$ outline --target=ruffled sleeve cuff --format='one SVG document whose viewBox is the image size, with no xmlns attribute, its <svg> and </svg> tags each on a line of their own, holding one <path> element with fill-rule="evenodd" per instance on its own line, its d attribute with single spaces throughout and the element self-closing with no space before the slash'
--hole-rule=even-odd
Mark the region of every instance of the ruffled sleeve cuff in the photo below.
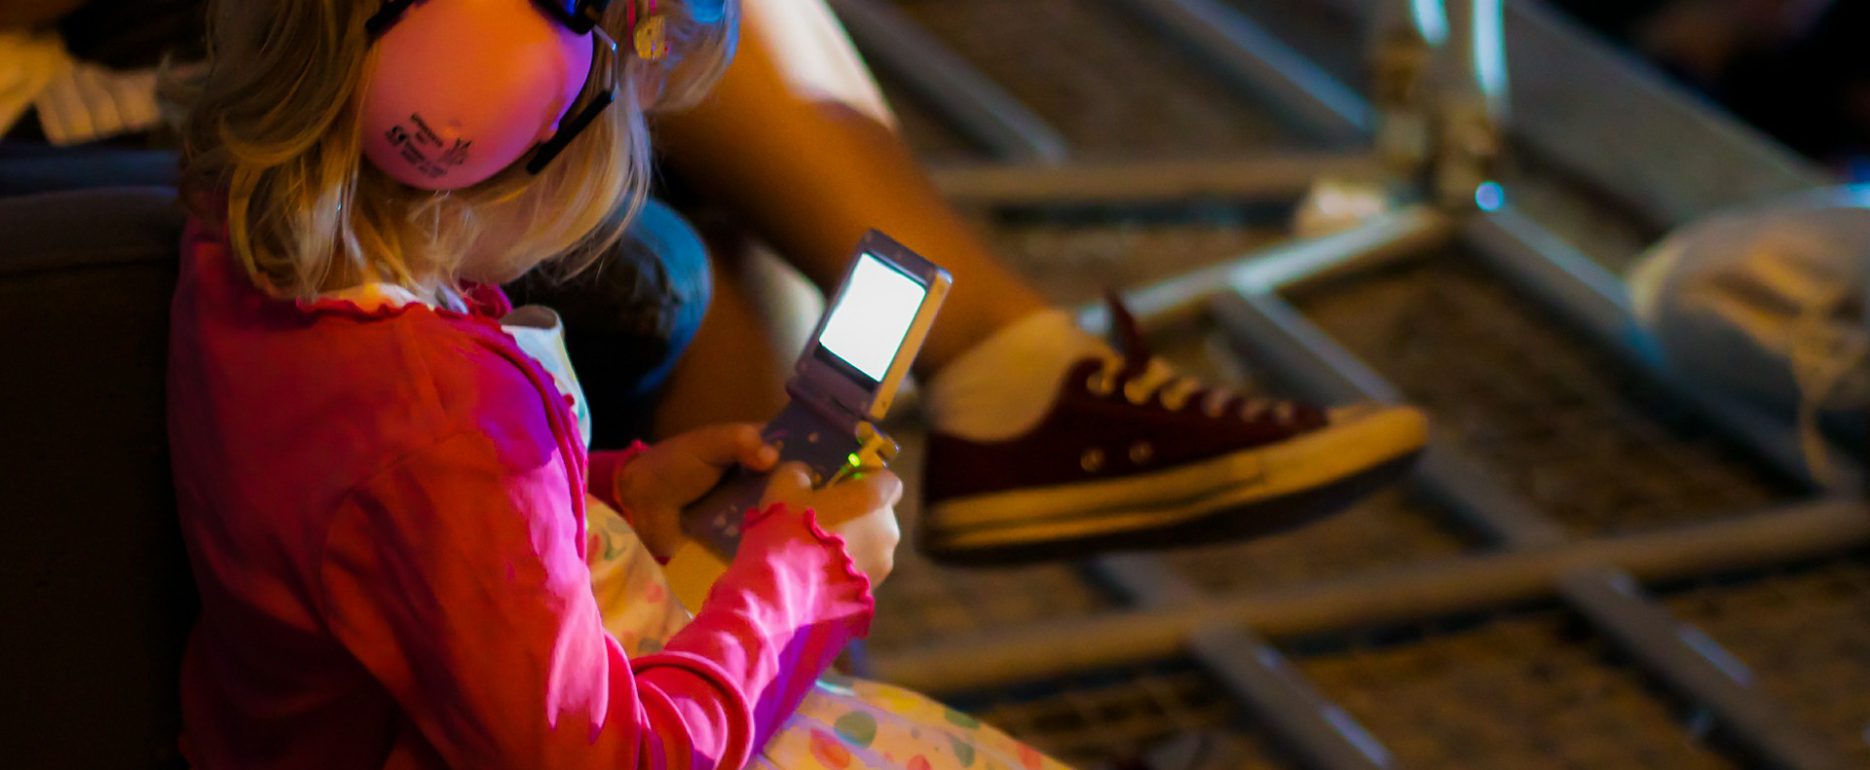
<svg viewBox="0 0 1870 770">
<path fill-rule="evenodd" d="M 850 641 L 867 636 L 875 609 L 870 583 L 849 557 L 843 539 L 822 529 L 813 511 L 794 512 L 780 503 L 749 515 L 741 546 L 732 564 L 717 582 L 691 624 L 673 637 L 668 648 L 693 652 L 714 663 L 752 696 L 755 729 L 754 746 L 759 746 L 791 715 L 812 685 Z"/>
<path fill-rule="evenodd" d="M 784 504 L 776 503 L 763 510 L 751 510 L 743 526 L 744 532 L 740 559 L 755 558 L 770 562 L 774 559 L 792 557 L 799 566 L 813 565 L 825 583 L 819 617 L 840 617 L 849 620 L 853 638 L 867 638 L 874 613 L 875 602 L 869 577 L 856 567 L 844 538 L 821 527 L 814 509 L 792 516 Z M 755 549 L 769 537 L 774 540 L 785 539 L 786 545 L 749 553 L 748 540 L 756 540 Z"/>
<path fill-rule="evenodd" d="M 617 493 L 617 481 L 622 471 L 628 464 L 649 447 L 642 442 L 638 441 L 623 449 L 590 452 L 587 473 L 587 492 L 618 511 L 626 521 L 634 525 L 633 514 L 621 501 Z"/>
</svg>

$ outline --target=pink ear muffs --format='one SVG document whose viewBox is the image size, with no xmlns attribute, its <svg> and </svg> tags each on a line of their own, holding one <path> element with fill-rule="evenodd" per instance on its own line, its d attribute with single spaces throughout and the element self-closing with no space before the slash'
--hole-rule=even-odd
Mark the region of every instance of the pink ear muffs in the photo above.
<svg viewBox="0 0 1870 770">
<path fill-rule="evenodd" d="M 365 27 L 376 39 L 377 58 L 361 99 L 364 154 L 374 165 L 396 180 L 427 191 L 459 189 L 485 181 L 533 151 L 527 170 L 537 173 L 611 104 L 617 67 L 615 45 L 597 24 L 609 0 L 389 0 Z"/>
</svg>

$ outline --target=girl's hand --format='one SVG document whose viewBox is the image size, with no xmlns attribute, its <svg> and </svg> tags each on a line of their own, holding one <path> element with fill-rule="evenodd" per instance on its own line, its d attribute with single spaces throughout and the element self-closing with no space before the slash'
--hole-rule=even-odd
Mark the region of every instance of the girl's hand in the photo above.
<svg viewBox="0 0 1870 770">
<path fill-rule="evenodd" d="M 903 490 L 900 480 L 890 471 L 881 469 L 863 472 L 821 489 L 812 489 L 808 469 L 800 463 L 786 463 L 774 471 L 762 499 L 761 508 L 781 501 L 796 511 L 814 509 L 822 528 L 845 539 L 847 551 L 855 566 L 869 577 L 873 589 L 884 581 L 892 570 L 894 551 L 901 538 L 893 506 L 901 498 Z"/>
<path fill-rule="evenodd" d="M 764 443 L 757 424 L 739 423 L 712 426 L 684 433 L 651 446 L 625 465 L 616 482 L 616 492 L 632 526 L 652 554 L 665 559 L 672 555 L 683 539 L 680 523 L 680 511 L 712 489 L 727 470 L 736 463 L 754 472 L 766 472 L 778 462 L 778 449 Z"/>
</svg>

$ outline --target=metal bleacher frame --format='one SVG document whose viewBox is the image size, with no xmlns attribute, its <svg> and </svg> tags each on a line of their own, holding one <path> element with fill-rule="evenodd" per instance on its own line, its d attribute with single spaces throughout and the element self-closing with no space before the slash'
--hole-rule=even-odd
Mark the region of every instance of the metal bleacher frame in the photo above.
<svg viewBox="0 0 1870 770">
<path fill-rule="evenodd" d="M 1458 248 L 1487 272 L 1573 326 L 1585 338 L 1805 489 L 1798 500 L 1751 514 L 1640 533 L 1579 536 L 1449 441 L 1435 440 L 1410 485 L 1451 512 L 1489 546 L 1476 553 L 1287 588 L 1221 592 L 1204 589 L 1150 553 L 1103 557 L 1084 567 L 1124 603 L 1110 611 L 932 638 L 872 656 L 877 677 L 943 695 L 1179 658 L 1199 663 L 1293 761 L 1319 768 L 1396 768 L 1395 755 L 1294 666 L 1273 642 L 1339 630 L 1454 616 L 1543 601 L 1570 612 L 1611 643 L 1662 690 L 1700 709 L 1738 755 L 1763 766 L 1810 769 L 1850 767 L 1850 759 L 1762 690 L 1747 668 L 1710 636 L 1675 615 L 1647 586 L 1825 557 L 1870 545 L 1870 518 L 1855 471 L 1828 488 L 1809 476 L 1791 425 L 1684 382 L 1658 367 L 1640 344 L 1622 280 L 1530 214 L 1508 204 L 1483 211 L 1421 203 L 1378 216 L 1349 231 L 1282 243 L 1202 270 L 1125 292 L 1146 329 L 1159 333 L 1199 320 L 1220 330 L 1230 344 L 1309 398 L 1327 402 L 1403 399 L 1394 385 L 1294 307 L 1289 295 L 1302 287 L 1361 275 L 1435 249 Z M 1083 0 L 1118 5 L 1193 54 L 1246 97 L 1270 104 L 1336 149 L 1206 161 L 1078 162 L 1064 137 L 888 0 L 834 0 L 833 6 L 867 58 L 992 156 L 993 162 L 938 167 L 936 181 L 955 200 L 985 207 L 1203 199 L 1295 200 L 1320 176 L 1380 176 L 1386 167 L 1368 147 L 1376 115 L 1364 96 L 1287 46 L 1238 7 L 1218 0 Z M 1479 0 L 1465 13 L 1494 14 L 1512 62 L 1513 119 L 1506 127 L 1508 143 L 1537 153 L 1661 228 L 1680 225 L 1722 207 L 1827 184 L 1831 180 L 1810 164 L 1692 99 L 1534 0 Z M 1317 0 L 1343 14 L 1368 14 L 1379 0 Z M 1099 309 L 1085 309 L 1088 325 L 1105 323 Z M 1723 159 L 1687 170 L 1690 157 Z"/>
</svg>

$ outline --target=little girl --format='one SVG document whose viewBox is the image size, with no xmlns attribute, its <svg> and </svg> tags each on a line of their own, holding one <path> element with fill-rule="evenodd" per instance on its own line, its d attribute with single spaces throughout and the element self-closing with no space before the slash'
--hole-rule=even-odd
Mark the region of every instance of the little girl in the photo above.
<svg viewBox="0 0 1870 770">
<path fill-rule="evenodd" d="M 550 260 L 574 270 L 614 244 L 643 198 L 647 154 L 643 113 L 692 101 L 718 73 L 732 48 L 735 1 L 599 0 L 220 0 L 211 8 L 211 69 L 176 91 L 188 100 L 185 192 L 193 209 L 174 303 L 168 391 L 173 458 L 182 522 L 203 604 L 182 671 L 186 754 L 196 768 L 907 768 L 1056 768 L 1041 754 L 919 696 L 875 684 L 817 679 L 843 646 L 868 632 L 873 586 L 889 572 L 900 484 L 886 472 L 816 491 L 747 425 L 714 427 L 618 453 L 586 454 L 587 412 L 549 310 L 511 307 L 497 285 Z M 735 463 L 775 474 L 731 567 L 693 617 L 672 603 L 655 561 L 676 545 L 676 514 Z"/>
</svg>

